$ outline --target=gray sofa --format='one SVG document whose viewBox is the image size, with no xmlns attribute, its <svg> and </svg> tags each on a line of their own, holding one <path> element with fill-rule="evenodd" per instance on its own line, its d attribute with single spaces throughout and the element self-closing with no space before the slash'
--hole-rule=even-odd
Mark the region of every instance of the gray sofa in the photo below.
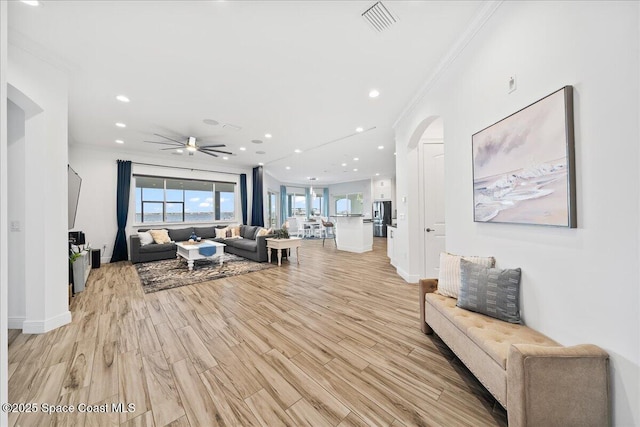
<svg viewBox="0 0 640 427">
<path fill-rule="evenodd" d="M 187 241 L 193 232 L 199 237 L 219 242 L 226 244 L 225 252 L 237 255 L 258 262 L 263 262 L 267 261 L 267 255 L 266 238 L 275 236 L 273 234 L 261 236 L 256 236 L 257 232 L 264 227 L 256 226 L 240 225 L 240 233 L 241 239 L 235 238 L 216 238 L 216 229 L 224 228 L 224 226 L 194 227 L 189 227 L 177 229 L 167 229 L 169 236 L 173 242 Z M 158 244 L 154 243 L 145 246 L 141 246 L 137 233 L 130 236 L 130 258 L 133 263 L 147 262 L 152 261 L 175 258 L 176 256 L 176 247 L 175 243 Z M 139 233 L 148 229 L 139 229 Z"/>
</svg>

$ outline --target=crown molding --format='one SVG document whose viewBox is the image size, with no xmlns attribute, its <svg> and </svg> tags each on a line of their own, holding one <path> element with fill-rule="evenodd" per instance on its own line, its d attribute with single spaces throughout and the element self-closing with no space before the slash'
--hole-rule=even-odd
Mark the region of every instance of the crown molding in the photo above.
<svg viewBox="0 0 640 427">
<path fill-rule="evenodd" d="M 396 129 L 400 122 L 408 116 L 417 106 L 431 89 L 440 77 L 464 50 L 468 44 L 475 36 L 504 1 L 505 0 L 490 0 L 485 2 L 482 8 L 467 28 L 465 32 L 460 36 L 449 51 L 439 63 L 415 95 L 401 113 L 391 128 Z"/>
<path fill-rule="evenodd" d="M 53 52 L 41 44 L 35 41 L 23 33 L 10 26 L 8 30 L 9 34 L 8 39 L 9 45 L 20 49 L 51 65 L 56 68 L 61 70 L 69 74 L 77 72 L 81 70 L 81 67 Z"/>
</svg>

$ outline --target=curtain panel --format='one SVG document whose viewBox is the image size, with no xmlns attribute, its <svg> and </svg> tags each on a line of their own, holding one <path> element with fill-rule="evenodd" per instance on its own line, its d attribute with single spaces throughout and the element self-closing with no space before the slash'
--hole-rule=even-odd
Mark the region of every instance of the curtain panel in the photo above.
<svg viewBox="0 0 640 427">
<path fill-rule="evenodd" d="M 117 160 L 117 205 L 116 210 L 118 227 L 112 257 L 110 262 L 115 262 L 128 260 L 128 249 L 125 229 L 127 220 L 129 203 L 131 176 L 131 161 Z"/>
</svg>

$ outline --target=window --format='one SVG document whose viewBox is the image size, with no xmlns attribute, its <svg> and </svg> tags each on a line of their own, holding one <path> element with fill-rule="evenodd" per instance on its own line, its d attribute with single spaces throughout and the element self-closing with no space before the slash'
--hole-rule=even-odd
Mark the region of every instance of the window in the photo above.
<svg viewBox="0 0 640 427">
<path fill-rule="evenodd" d="M 135 187 L 136 223 L 170 223 L 227 221 L 235 219 L 235 183 L 219 182 L 134 175 Z"/>
<path fill-rule="evenodd" d="M 316 216 L 322 215 L 322 196 L 316 196 L 312 198 L 312 200 L 311 215 Z"/>
<path fill-rule="evenodd" d="M 303 194 L 290 193 L 287 195 L 288 199 L 289 215 L 287 216 L 306 216 L 306 196 Z"/>
<path fill-rule="evenodd" d="M 267 227 L 272 228 L 277 228 L 278 217 L 277 212 L 277 193 L 269 191 L 268 193 L 267 222 Z"/>
<path fill-rule="evenodd" d="M 363 193 L 350 193 L 352 194 L 335 195 L 335 210 L 337 215 L 358 214 L 363 214 Z"/>
</svg>

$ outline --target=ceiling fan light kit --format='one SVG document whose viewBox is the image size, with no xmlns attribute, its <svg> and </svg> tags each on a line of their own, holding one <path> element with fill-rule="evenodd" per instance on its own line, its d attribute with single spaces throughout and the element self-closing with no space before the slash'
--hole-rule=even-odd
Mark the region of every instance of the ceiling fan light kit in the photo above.
<svg viewBox="0 0 640 427">
<path fill-rule="evenodd" d="M 160 150 L 174 150 L 179 153 L 181 153 L 183 148 L 189 151 L 189 155 L 193 155 L 197 151 L 214 157 L 218 157 L 218 153 L 233 155 L 231 152 L 219 150 L 218 148 L 227 146 L 224 144 L 212 144 L 199 146 L 197 143 L 197 138 L 192 136 L 182 137 L 176 137 L 186 142 L 182 142 L 179 140 L 159 134 L 154 134 L 154 135 L 165 139 L 168 141 L 144 141 L 150 143 L 164 145 L 168 145 L 170 148 L 163 148 Z"/>
</svg>

